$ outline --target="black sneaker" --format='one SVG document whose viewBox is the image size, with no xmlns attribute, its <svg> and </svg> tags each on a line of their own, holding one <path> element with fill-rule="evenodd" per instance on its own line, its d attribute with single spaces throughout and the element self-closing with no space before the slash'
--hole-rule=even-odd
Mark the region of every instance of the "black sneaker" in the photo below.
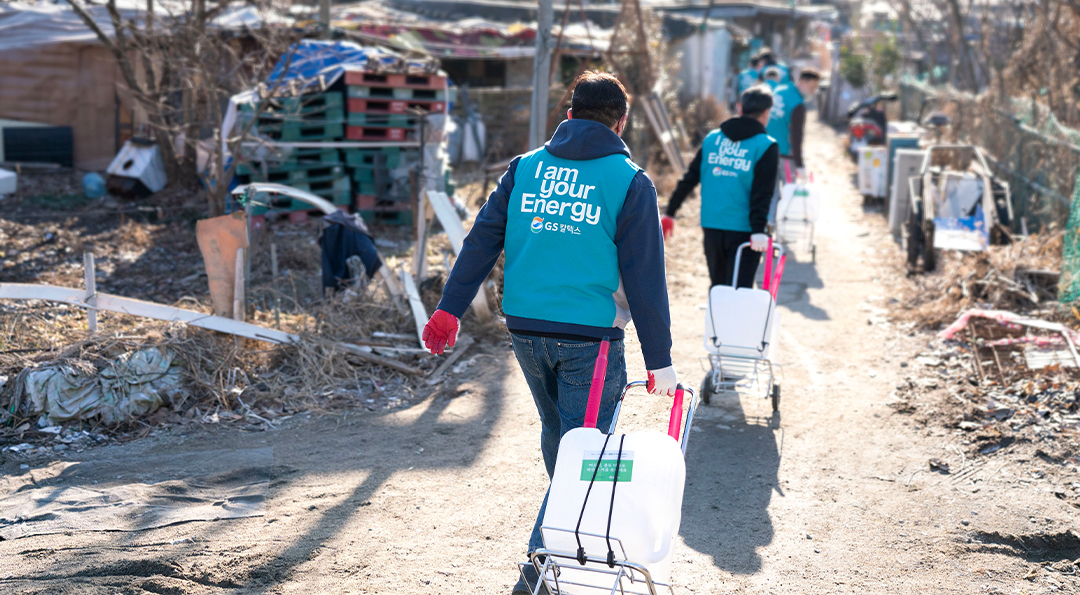
<svg viewBox="0 0 1080 595">
<path fill-rule="evenodd" d="M 520 568 L 521 576 L 512 591 L 512 595 L 533 595 L 534 591 L 539 580 L 539 575 L 534 565 L 530 563 Z M 540 590 L 538 595 L 550 595 L 550 591 L 547 588 L 546 583 Z"/>
</svg>

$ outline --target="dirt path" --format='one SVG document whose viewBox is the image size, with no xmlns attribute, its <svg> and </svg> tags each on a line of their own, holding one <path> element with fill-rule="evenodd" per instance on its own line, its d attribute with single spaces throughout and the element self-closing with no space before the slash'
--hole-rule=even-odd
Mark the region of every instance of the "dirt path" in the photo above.
<svg viewBox="0 0 1080 595">
<path fill-rule="evenodd" d="M 799 253 L 790 258 L 782 294 L 783 417 L 771 417 L 767 400 L 749 397 L 718 399 L 700 411 L 690 445 L 683 523 L 673 574 L 681 593 L 1037 593 L 1078 590 L 1073 577 L 1041 575 L 1034 581 L 1024 580 L 1036 559 L 1017 556 L 1017 539 L 1061 535 L 1076 522 L 1075 512 L 1048 492 L 1022 483 L 993 461 L 960 461 L 946 432 L 921 428 L 889 407 L 890 394 L 922 337 L 910 337 L 881 321 L 879 308 L 887 289 L 873 278 L 879 251 L 889 250 L 880 216 L 865 214 L 850 182 L 854 168 L 844 156 L 832 130 L 812 123 L 808 163 L 826 189 L 816 265 Z M 213 449 L 274 448 L 273 478 L 264 517 L 180 525 L 133 533 L 82 533 L 33 537 L 0 543 L 0 592 L 22 593 L 216 594 L 221 593 L 508 593 L 545 485 L 535 410 L 507 344 L 487 345 L 470 380 L 410 407 L 383 412 L 300 417 L 271 432 L 246 434 L 218 429 L 166 434 L 134 444 L 86 451 L 94 458 Z M 677 368 L 696 387 L 704 374 L 698 363 L 707 279 L 694 217 L 687 208 L 668 252 Z M 640 394 L 625 407 L 624 426 L 662 425 L 663 403 Z M 34 476 L 39 486 L 76 482 L 67 471 L 23 470 L 5 463 L 7 476 Z M 930 457 L 949 458 L 955 465 L 952 476 L 927 471 Z M 631 379 L 645 375 L 636 343 L 627 348 Z"/>
</svg>

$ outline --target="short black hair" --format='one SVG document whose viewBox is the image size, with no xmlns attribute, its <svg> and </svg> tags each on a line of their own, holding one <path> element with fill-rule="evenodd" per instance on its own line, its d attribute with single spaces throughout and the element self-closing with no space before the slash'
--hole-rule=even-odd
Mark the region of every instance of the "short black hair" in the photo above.
<svg viewBox="0 0 1080 595">
<path fill-rule="evenodd" d="M 762 77 L 766 79 L 774 78 L 778 81 L 782 79 L 783 77 L 782 73 L 779 68 L 775 65 L 771 65 L 764 69 Z"/>
<path fill-rule="evenodd" d="M 759 84 L 751 87 L 741 94 L 740 101 L 743 116 L 755 118 L 773 107 L 773 92 L 767 85 Z"/>
<path fill-rule="evenodd" d="M 806 68 L 801 70 L 799 77 L 799 80 L 806 80 L 819 81 L 822 79 L 822 75 L 818 70 L 810 68 Z"/>
<path fill-rule="evenodd" d="M 760 63 L 760 59 L 756 56 L 752 56 L 749 61 L 749 65 L 753 67 Z"/>
<path fill-rule="evenodd" d="M 759 51 L 757 55 L 758 59 L 767 61 L 771 61 L 775 60 L 773 52 L 768 46 L 763 46 Z"/>
<path fill-rule="evenodd" d="M 597 71 L 586 71 L 575 80 L 570 110 L 574 119 L 592 120 L 613 128 L 628 111 L 628 95 L 622 83 L 613 74 Z"/>
</svg>

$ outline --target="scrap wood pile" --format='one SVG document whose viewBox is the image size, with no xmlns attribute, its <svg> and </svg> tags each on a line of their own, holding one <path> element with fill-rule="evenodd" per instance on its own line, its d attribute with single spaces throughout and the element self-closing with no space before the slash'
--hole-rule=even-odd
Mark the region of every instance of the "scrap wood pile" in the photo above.
<svg viewBox="0 0 1080 595">
<path fill-rule="evenodd" d="M 1061 264 L 1062 233 L 1048 233 L 1020 238 L 1007 246 L 990 246 L 987 251 L 972 253 L 942 251 L 937 273 L 911 277 L 903 290 L 895 317 L 925 328 L 936 329 L 953 322 L 960 313 L 971 308 L 1006 310 L 1016 312 L 1038 312 L 1042 316 L 1056 316 L 1057 283 Z"/>
<path fill-rule="evenodd" d="M 897 409 L 925 417 L 927 421 L 962 430 L 974 454 L 989 454 L 1014 444 L 1029 444 L 1054 461 L 1080 463 L 1076 442 L 1080 434 L 1080 334 L 1075 330 L 1078 320 L 1072 309 L 1062 307 L 1056 300 L 1056 287 L 1061 258 L 1062 234 L 1033 235 L 1006 246 L 991 246 L 987 252 L 966 254 L 945 253 L 937 274 L 910 278 L 894 316 L 923 328 L 941 329 L 926 351 L 915 357 L 915 372 L 897 386 Z"/>
<path fill-rule="evenodd" d="M 296 344 L 276 345 L 234 337 L 180 324 L 101 312 L 99 328 L 112 330 L 87 338 L 85 313 L 80 308 L 35 301 L 2 305 L 0 313 L 5 328 L 0 353 L 0 442 L 17 443 L 36 437 L 55 437 L 59 423 L 87 433 L 81 435 L 146 433 L 161 423 L 236 421 L 263 428 L 274 425 L 276 419 L 301 411 L 332 409 L 345 404 L 383 408 L 408 399 L 439 362 L 421 353 L 414 335 L 389 332 L 412 328 L 412 316 L 383 298 L 353 295 L 279 315 L 281 328 L 302 338 Z M 259 311 L 254 322 L 273 327 L 273 313 Z M 345 340 L 364 351 L 353 353 L 340 347 Z"/>
<path fill-rule="evenodd" d="M 897 408 L 906 413 L 920 413 L 937 422 L 963 431 L 972 450 L 979 454 L 989 454 L 1016 443 L 1029 443 L 1056 462 L 1080 463 L 1080 452 L 1076 442 L 1080 435 L 1080 357 L 1077 351 L 1080 334 L 1065 325 L 1003 311 L 969 310 L 939 334 L 928 350 L 914 358 L 919 369 L 897 386 Z"/>
<path fill-rule="evenodd" d="M 246 339 L 187 325 L 101 310 L 97 314 L 98 334 L 89 336 L 87 311 L 74 305 L 35 300 L 0 300 L 0 445 L 9 451 L 42 453 L 41 442 L 53 441 L 52 447 L 73 448 L 110 436 L 121 439 L 145 435 L 159 425 L 227 422 L 264 429 L 297 412 L 350 406 L 378 410 L 399 405 L 429 394 L 439 380 L 466 371 L 479 351 L 465 352 L 470 341 L 462 337 L 452 356 L 459 358 L 455 363 L 424 353 L 417 340 L 417 314 L 408 298 L 393 295 L 377 276 L 324 297 L 321 293 L 317 222 L 284 226 L 259 235 L 251 246 L 262 257 L 253 259 L 246 320 L 254 326 L 292 335 L 297 339 L 284 345 Z M 124 285 L 123 294 L 160 301 L 156 279 L 192 277 L 185 285 L 193 295 L 162 300 L 164 304 L 212 317 L 202 266 L 179 260 L 178 270 L 155 258 L 159 270 L 145 282 Z M 422 307 L 431 312 L 440 297 L 451 245 L 443 235 L 432 235 L 426 245 L 431 265 L 417 289 Z M 407 267 L 408 230 L 383 229 L 377 244 L 389 252 L 384 265 L 396 273 Z M 42 283 L 78 288 L 83 274 L 77 265 L 66 266 L 64 278 L 36 279 L 32 276 L 13 274 L 2 281 Z M 141 241 L 128 246 L 123 234 L 116 249 L 132 251 L 132 258 L 143 259 L 154 250 Z M 61 261 L 75 260 L 69 249 L 42 255 L 41 267 L 49 269 L 53 257 Z M 267 255 L 270 242 L 276 244 L 280 277 L 273 279 Z M 117 280 L 106 266 L 97 291 L 113 291 Z M 469 314 L 465 319 L 474 335 L 490 328 L 478 329 Z M 64 236 L 64 244 L 77 238 Z"/>
</svg>

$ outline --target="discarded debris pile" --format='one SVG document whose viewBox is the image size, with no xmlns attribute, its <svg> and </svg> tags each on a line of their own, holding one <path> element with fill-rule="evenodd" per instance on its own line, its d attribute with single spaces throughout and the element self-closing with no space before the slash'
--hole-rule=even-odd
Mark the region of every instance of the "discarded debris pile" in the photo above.
<svg viewBox="0 0 1080 595">
<path fill-rule="evenodd" d="M 1043 451 L 1045 457 L 1060 463 L 1070 459 L 1079 464 L 1075 441 L 1080 432 L 1080 368 L 1074 342 L 1078 334 L 1062 325 L 999 311 L 968 311 L 938 336 L 929 350 L 915 357 L 918 370 L 897 386 L 895 407 L 901 411 L 925 417 L 927 423 L 944 424 L 964 431 L 974 453 L 988 454 L 1020 442 L 1026 442 Z"/>
<path fill-rule="evenodd" d="M 930 328 L 939 328 L 953 321 L 960 312 L 970 308 L 996 309 L 1017 312 L 1037 312 L 1044 317 L 1055 315 L 1047 308 L 1057 300 L 1057 284 L 1061 261 L 1062 237 L 1060 233 L 1027 236 L 1007 246 L 990 246 L 986 252 L 970 253 L 943 252 L 936 274 L 911 277 L 902 295 L 896 317 Z"/>
</svg>

